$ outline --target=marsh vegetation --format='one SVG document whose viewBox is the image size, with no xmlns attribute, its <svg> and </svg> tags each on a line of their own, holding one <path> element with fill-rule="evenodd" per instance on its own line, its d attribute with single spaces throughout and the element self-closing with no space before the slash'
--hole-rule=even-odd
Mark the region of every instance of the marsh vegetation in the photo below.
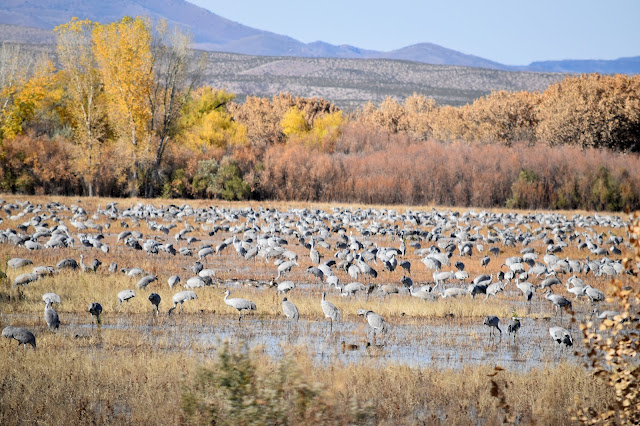
<svg viewBox="0 0 640 426">
<path fill-rule="evenodd" d="M 597 331 L 604 322 L 592 310 L 628 312 L 625 327 L 636 327 L 637 301 L 628 296 L 638 292 L 638 283 L 624 271 L 637 271 L 637 261 L 620 262 L 636 256 L 630 222 L 609 214 L 490 211 L 255 203 L 214 205 L 199 200 L 172 205 L 165 200 L 126 200 L 8 197 L 3 201 L 1 255 L 4 260 L 29 259 L 33 264 L 7 268 L 0 292 L 0 325 L 25 327 L 36 335 L 37 349 L 16 347 L 16 342 L 2 339 L 2 423 L 62 422 L 155 423 L 355 423 L 413 424 L 417 422 L 456 424 L 511 422 L 516 423 L 566 423 L 583 412 L 586 419 L 608 411 L 616 399 L 616 390 L 585 367 L 592 345 L 581 337 L 582 329 L 612 337 L 611 331 Z M 618 293 L 609 286 L 613 276 L 628 290 L 626 306 L 616 298 L 596 302 L 568 291 L 577 278 L 612 297 Z M 471 280 L 485 273 L 505 287 L 494 296 L 469 295 Z M 53 304 L 62 324 L 51 330 L 45 321 L 43 294 L 56 293 L 61 301 Z M 540 286 L 571 299 L 572 310 L 557 311 Z M 341 321 L 330 324 L 320 305 L 322 291 L 341 313 Z M 227 289 L 231 297 L 251 300 L 257 309 L 240 313 L 224 302 Z M 563 326 L 573 338 L 572 348 L 555 342 L 548 333 L 552 326 Z M 386 332 L 375 331 L 357 310 L 373 311 L 384 319 Z M 363 262 L 378 272 L 376 278 L 360 273 L 356 280 L 349 275 L 349 266 Z M 169 315 L 173 294 L 194 290 L 198 299 L 186 300 Z M 538 258 L 515 276 L 512 259 L 533 253 Z M 299 309 L 299 321 L 290 320 L 281 312 L 284 295 Z M 20 275 L 44 270 L 51 265 L 53 273 L 43 273 L 26 285 L 13 285 Z M 501 331 L 492 336 L 483 319 L 492 315 L 499 317 Z M 528 281 L 537 289 L 529 302 L 516 284 Z M 461 261 L 469 278 L 442 278 L 439 273 L 459 270 Z M 92 301 L 104 307 L 98 325 L 87 309 Z M 80 264 L 79 269 L 56 269 L 59 260 L 73 258 Z M 521 328 L 515 336 L 506 331 L 511 317 L 520 317 Z M 309 273 L 308 268 L 327 265 L 330 273 L 319 278 Z M 348 295 L 342 284 L 360 282 L 364 290 Z M 277 272 L 283 258 L 297 260 L 290 270 Z M 443 299 L 446 289 L 462 288 L 461 297 Z M 134 289 L 136 296 L 120 303 L 118 292 Z M 147 297 L 153 292 L 161 297 L 158 313 Z M 277 285 L 290 280 L 294 288 L 282 293 Z M 423 298 L 416 297 L 423 285 L 433 289 Z M 410 271 L 394 263 L 389 257 L 411 264 Z M 179 274 L 181 281 L 170 288 L 168 278 Z M 205 273 L 196 275 L 192 269 L 199 260 Z M 132 268 L 141 268 L 141 276 L 128 276 Z M 55 234 L 65 242 L 52 249 Z M 437 270 L 430 269 L 435 258 L 442 261 Z M 191 288 L 197 275 L 204 286 Z M 93 259 L 101 260 L 95 271 L 89 265 Z M 311 262 L 316 249 L 321 263 Z M 145 274 L 157 280 L 140 280 Z M 254 258 L 246 254 L 257 247 Z"/>
</svg>

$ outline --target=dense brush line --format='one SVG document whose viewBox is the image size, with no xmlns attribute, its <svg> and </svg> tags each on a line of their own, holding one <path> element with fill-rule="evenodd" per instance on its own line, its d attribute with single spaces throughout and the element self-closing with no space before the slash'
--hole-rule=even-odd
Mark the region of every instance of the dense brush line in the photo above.
<svg viewBox="0 0 640 426">
<path fill-rule="evenodd" d="M 330 151 L 320 148 L 310 148 L 301 142 L 269 146 L 264 153 L 260 172 L 253 175 L 251 198 L 255 199 L 350 202 L 387 204 L 468 206 L 555 209 L 619 210 L 640 208 L 640 158 L 636 155 L 596 149 L 582 149 L 578 147 L 517 144 L 510 147 L 497 144 L 444 143 L 432 140 L 417 142 L 402 134 L 379 134 L 374 138 L 363 126 L 347 126 Z M 15 193 L 77 195 L 83 194 L 83 185 L 73 163 L 74 144 L 64 138 L 33 137 L 25 136 L 4 143 L 5 155 L 0 171 L 0 185 L 3 191 Z M 162 174 L 176 187 L 168 195 L 188 198 L 208 196 L 193 190 L 198 163 L 179 151 L 172 151 Z M 96 187 L 100 194 L 126 197 L 126 184 L 118 173 L 117 157 L 110 157 L 102 163 Z M 245 163 L 240 149 L 231 165 Z"/>
</svg>

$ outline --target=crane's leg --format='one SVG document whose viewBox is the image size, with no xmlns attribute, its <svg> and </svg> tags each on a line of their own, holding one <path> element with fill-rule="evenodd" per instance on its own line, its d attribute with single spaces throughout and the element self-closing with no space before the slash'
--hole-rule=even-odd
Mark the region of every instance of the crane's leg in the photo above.
<svg viewBox="0 0 640 426">
<path fill-rule="evenodd" d="M 332 318 L 330 318 L 330 332 L 332 332 Z"/>
</svg>

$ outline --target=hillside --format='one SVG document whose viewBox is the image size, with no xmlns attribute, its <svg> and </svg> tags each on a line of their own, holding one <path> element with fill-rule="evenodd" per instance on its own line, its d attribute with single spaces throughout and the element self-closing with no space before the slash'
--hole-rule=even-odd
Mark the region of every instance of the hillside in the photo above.
<svg viewBox="0 0 640 426">
<path fill-rule="evenodd" d="M 382 59 L 358 59 L 267 57 L 207 52 L 209 63 L 205 79 L 208 84 L 226 89 L 239 95 L 240 99 L 247 95 L 271 96 L 281 92 L 286 92 L 307 97 L 319 96 L 333 102 L 343 109 L 352 110 L 369 101 L 377 103 L 389 96 L 401 99 L 416 93 L 432 97 L 440 104 L 459 105 L 468 103 L 495 90 L 519 91 L 523 90 L 536 91 L 543 90 L 551 84 L 565 77 L 561 74 L 505 71 L 457 66 L 421 64 L 416 62 Z"/>
<path fill-rule="evenodd" d="M 508 71 L 445 65 L 432 65 L 408 61 L 381 59 L 309 58 L 262 56 L 200 51 L 207 56 L 208 65 L 201 83 L 224 89 L 237 95 L 237 101 L 241 102 L 248 96 L 271 96 L 285 92 L 304 97 L 321 97 L 332 102 L 342 109 L 352 111 L 368 102 L 381 103 L 387 96 L 401 100 L 415 93 L 434 98 L 439 104 L 458 106 L 468 103 L 495 90 L 520 91 L 542 91 L 551 84 L 564 78 L 565 74 L 536 72 Z M 25 53 L 40 54 L 44 52 L 54 58 L 55 49 L 53 44 L 20 44 Z"/>
</svg>

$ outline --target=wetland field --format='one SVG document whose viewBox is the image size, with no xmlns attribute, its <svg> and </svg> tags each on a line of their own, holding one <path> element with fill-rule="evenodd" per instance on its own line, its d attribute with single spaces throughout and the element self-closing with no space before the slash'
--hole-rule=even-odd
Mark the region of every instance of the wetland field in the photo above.
<svg viewBox="0 0 640 426">
<path fill-rule="evenodd" d="M 457 208 L 276 203 L 8 196 L 0 196 L 0 325 L 6 338 L 0 339 L 0 424 L 308 424 L 577 424 L 580 412 L 599 413 L 610 409 L 617 396 L 590 368 L 591 341 L 583 339 L 583 329 L 596 331 L 603 322 L 621 321 L 621 312 L 632 312 L 623 323 L 637 328 L 638 305 L 624 306 L 614 296 L 614 285 L 637 295 L 638 247 L 633 245 L 632 221 L 627 214 L 584 212 L 515 211 Z M 33 344 L 25 344 L 6 327 L 20 327 L 33 334 Z M 295 305 L 296 315 L 282 311 L 284 298 Z M 554 326 L 564 334 L 551 336 Z"/>
</svg>

